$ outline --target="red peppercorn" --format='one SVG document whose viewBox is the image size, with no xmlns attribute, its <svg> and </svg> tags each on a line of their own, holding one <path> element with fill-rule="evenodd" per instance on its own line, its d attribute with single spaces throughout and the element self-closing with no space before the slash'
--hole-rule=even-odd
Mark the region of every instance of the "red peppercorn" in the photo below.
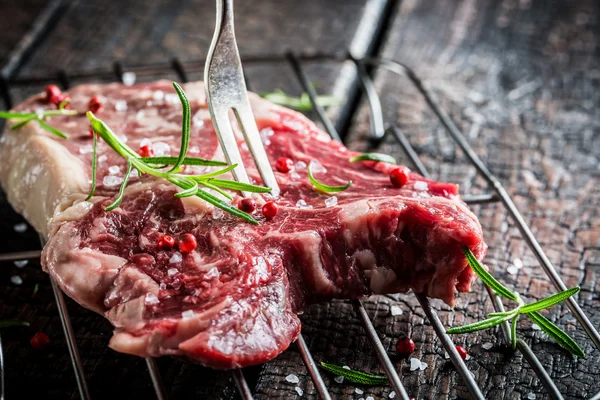
<svg viewBox="0 0 600 400">
<path fill-rule="evenodd" d="M 252 213 L 255 211 L 256 207 L 256 202 L 251 198 L 243 198 L 239 203 L 238 208 L 243 211 L 247 213 Z"/>
<path fill-rule="evenodd" d="M 60 89 L 57 85 L 48 85 L 45 90 L 46 98 L 48 102 L 54 103 L 55 102 L 51 100 L 58 98 L 62 93 Z"/>
<path fill-rule="evenodd" d="M 460 346 L 456 346 L 456 349 L 460 356 L 463 360 L 466 360 L 468 354 L 466 349 L 464 347 Z"/>
<path fill-rule="evenodd" d="M 395 168 L 390 174 L 390 180 L 393 186 L 397 188 L 399 188 L 403 186 L 407 183 L 408 179 L 408 175 L 406 172 L 403 168 Z"/>
<path fill-rule="evenodd" d="M 169 235 L 162 235 L 158 240 L 157 244 L 159 248 L 165 250 L 173 248 L 175 244 L 175 241 L 173 237 Z"/>
<path fill-rule="evenodd" d="M 397 354 L 403 358 L 407 357 L 414 352 L 415 348 L 415 346 L 414 342 L 411 338 L 407 337 L 404 337 L 398 341 L 396 346 Z"/>
<path fill-rule="evenodd" d="M 139 148 L 138 153 L 141 157 L 153 157 L 154 155 L 154 151 L 152 147 L 148 145 L 144 145 Z"/>
<path fill-rule="evenodd" d="M 278 207 L 276 203 L 272 201 L 268 201 L 270 202 L 265 203 L 262 208 L 262 213 L 267 219 L 271 219 L 274 218 L 278 211 Z"/>
<path fill-rule="evenodd" d="M 180 251 L 184 253 L 189 253 L 193 251 L 197 246 L 197 241 L 194 235 L 193 235 L 189 233 L 185 233 L 179 241 L 178 244 Z"/>
<path fill-rule="evenodd" d="M 88 110 L 94 113 L 96 113 L 102 109 L 103 105 L 100 100 L 99 96 L 94 96 L 89 100 L 88 105 Z"/>
<path fill-rule="evenodd" d="M 30 343 L 32 347 L 36 350 L 43 350 L 47 347 L 49 343 L 49 339 L 48 335 L 42 332 L 38 332 L 30 339 Z"/>
<path fill-rule="evenodd" d="M 286 173 L 288 172 L 293 168 L 294 164 L 293 160 L 289 158 L 285 157 L 280 157 L 277 161 L 275 166 L 278 172 Z"/>
</svg>

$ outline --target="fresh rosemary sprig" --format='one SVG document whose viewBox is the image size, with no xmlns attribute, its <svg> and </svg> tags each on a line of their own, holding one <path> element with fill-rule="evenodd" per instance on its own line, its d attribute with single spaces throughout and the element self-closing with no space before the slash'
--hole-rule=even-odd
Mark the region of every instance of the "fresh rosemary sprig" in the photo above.
<svg viewBox="0 0 600 400">
<path fill-rule="evenodd" d="M 388 380 L 387 376 L 378 375 L 374 375 L 358 371 L 353 370 L 346 368 L 333 364 L 322 362 L 320 364 L 322 368 L 329 372 L 338 376 L 342 376 L 347 380 L 351 382 L 359 384 L 372 386 L 385 384 Z"/>
<path fill-rule="evenodd" d="M 231 196 L 222 190 L 223 189 L 261 193 L 271 192 L 271 188 L 215 178 L 233 169 L 237 166 L 231 165 L 217 171 L 201 175 L 187 175 L 179 173 L 182 165 L 193 165 L 222 166 L 227 164 L 217 161 L 186 157 L 190 133 L 190 106 L 184 91 L 177 83 L 172 82 L 180 98 L 183 108 L 182 145 L 178 157 L 162 157 L 142 158 L 128 146 L 119 139 L 106 123 L 99 119 L 91 112 L 86 113 L 93 129 L 115 152 L 127 160 L 128 164 L 127 172 L 122 183 L 118 194 L 114 201 L 104 209 L 109 211 L 119 206 L 122 201 L 125 188 L 132 170 L 136 169 L 140 175 L 146 174 L 162 178 L 184 190 L 174 195 L 179 198 L 196 196 L 233 215 L 253 224 L 258 224 L 257 220 L 250 215 L 202 189 L 200 185 L 214 190 L 231 200 Z M 95 171 L 93 171 L 92 182 L 92 188 L 95 188 Z M 170 169 L 166 171 L 162 170 L 163 166 L 172 165 Z M 89 192 L 91 197 L 94 192 Z"/>
<path fill-rule="evenodd" d="M 12 327 L 14 327 L 29 326 L 30 324 L 29 322 L 18 320 L 3 320 L 1 321 L 0 322 L 0 329 Z"/>
<path fill-rule="evenodd" d="M 309 112 L 313 107 L 312 103 L 308 94 L 305 92 L 299 97 L 290 96 L 278 88 L 272 92 L 263 92 L 258 95 L 276 104 L 303 112 Z M 335 106 L 341 104 L 342 100 L 333 96 L 317 96 L 316 102 L 323 107 Z"/>
<path fill-rule="evenodd" d="M 59 110 L 47 110 L 36 113 L 24 113 L 5 111 L 0 111 L 0 118 L 21 120 L 10 127 L 11 131 L 17 129 L 33 121 L 37 121 L 40 127 L 50 133 L 64 139 L 68 138 L 67 134 L 48 124 L 45 120 L 49 117 L 63 115 L 77 115 L 79 112 L 75 110 L 68 110 L 64 108 L 69 102 L 62 102 L 59 106 Z"/>
<path fill-rule="evenodd" d="M 310 181 L 316 189 L 322 192 L 327 193 L 334 193 L 341 192 L 348 189 L 351 185 L 353 181 L 348 181 L 346 185 L 338 186 L 332 186 L 324 184 L 316 180 L 313 175 L 312 171 L 313 161 L 310 161 L 308 168 L 308 176 Z"/>
<path fill-rule="evenodd" d="M 516 326 L 519 316 L 524 315 L 528 317 L 541 328 L 541 330 L 553 339 L 564 348 L 573 354 L 581 357 L 585 357 L 585 353 L 575 341 L 566 333 L 549 320 L 540 314 L 538 311 L 548 308 L 561 302 L 569 298 L 579 292 L 580 288 L 576 287 L 566 290 L 529 304 L 527 304 L 520 298 L 519 294 L 511 291 L 500 283 L 490 274 L 485 269 L 468 248 L 464 246 L 463 250 L 469 265 L 480 279 L 497 294 L 505 298 L 513 301 L 517 303 L 517 307 L 511 310 L 503 312 L 491 313 L 487 319 L 463 326 L 450 328 L 445 332 L 449 334 L 459 334 L 473 332 L 494 327 L 506 321 L 511 321 L 511 330 L 510 337 L 513 348 L 515 348 L 517 343 L 516 332 Z"/>
<path fill-rule="evenodd" d="M 382 162 L 390 164 L 396 164 L 396 160 L 391 156 L 385 154 L 377 153 L 365 153 L 360 155 L 353 157 L 349 159 L 350 162 L 367 161 L 373 161 Z"/>
</svg>

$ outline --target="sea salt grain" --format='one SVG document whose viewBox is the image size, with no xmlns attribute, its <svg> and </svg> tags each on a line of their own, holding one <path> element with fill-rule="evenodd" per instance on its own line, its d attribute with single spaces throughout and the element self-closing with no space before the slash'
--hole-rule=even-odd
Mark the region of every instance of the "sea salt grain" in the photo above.
<svg viewBox="0 0 600 400">
<path fill-rule="evenodd" d="M 172 93 L 168 93 L 164 95 L 164 98 L 165 102 L 169 103 L 174 104 L 179 102 L 179 98 L 177 94 Z"/>
<path fill-rule="evenodd" d="M 301 199 L 297 201 L 296 206 L 297 208 L 304 209 L 312 209 L 313 207 L 309 205 L 304 201 L 306 200 Z"/>
<path fill-rule="evenodd" d="M 519 270 L 519 269 L 512 265 L 507 268 L 507 272 L 512 275 L 517 275 Z"/>
<path fill-rule="evenodd" d="M 300 179 L 300 175 L 296 172 L 293 170 L 291 171 L 290 171 L 289 175 L 290 179 L 295 180 L 296 180 Z"/>
<path fill-rule="evenodd" d="M 179 252 L 175 252 L 171 257 L 169 260 L 169 261 L 171 264 L 178 263 L 182 262 L 182 254 Z"/>
<path fill-rule="evenodd" d="M 325 173 L 328 171 L 327 170 L 318 160 L 312 159 L 310 162 L 310 169 L 313 174 L 320 173 Z"/>
<path fill-rule="evenodd" d="M 18 233 L 22 233 L 26 231 L 27 229 L 27 224 L 25 223 L 18 223 L 13 226 L 14 231 Z"/>
<path fill-rule="evenodd" d="M 426 369 L 428 366 L 428 364 L 424 362 L 420 362 L 420 364 L 419 368 L 421 371 Z"/>
<path fill-rule="evenodd" d="M 513 265 L 518 269 L 524 268 L 523 267 L 523 261 L 519 258 L 515 258 L 513 261 Z"/>
<path fill-rule="evenodd" d="M 115 110 L 118 111 L 126 111 L 128 107 L 127 104 L 128 103 L 124 100 L 119 100 L 115 102 Z"/>
<path fill-rule="evenodd" d="M 369 396 L 365 399 L 368 400 L 373 400 L 375 399 L 371 396 Z"/>
<path fill-rule="evenodd" d="M 344 377 L 342 376 L 338 376 L 334 378 L 334 381 L 340 384 L 343 383 L 344 379 Z"/>
<path fill-rule="evenodd" d="M 363 394 L 364 392 L 363 390 L 359 388 L 355 388 L 355 393 L 361 395 L 359 394 Z"/>
<path fill-rule="evenodd" d="M 391 391 L 388 396 L 391 399 L 395 398 L 396 394 L 395 391 Z"/>
<path fill-rule="evenodd" d="M 142 120 L 145 116 L 145 111 L 143 110 L 141 110 L 136 113 L 136 120 Z"/>
<path fill-rule="evenodd" d="M 326 207 L 332 207 L 337 205 L 338 204 L 338 200 L 336 196 L 333 196 L 326 199 L 325 202 Z"/>
<path fill-rule="evenodd" d="M 417 181 L 416 183 L 415 181 L 414 187 L 416 190 L 425 191 L 428 189 L 428 186 L 426 182 L 422 181 Z"/>
<path fill-rule="evenodd" d="M 167 273 L 169 277 L 171 277 L 177 274 L 178 272 L 179 271 L 175 268 L 171 268 L 167 270 Z"/>
<path fill-rule="evenodd" d="M 224 215 L 224 214 L 223 210 L 220 209 L 215 207 L 212 211 L 212 219 L 215 220 L 221 219 Z"/>
<path fill-rule="evenodd" d="M 107 160 L 107 156 L 106 155 L 103 155 L 99 156 L 97 161 L 100 163 L 101 163 Z"/>
<path fill-rule="evenodd" d="M 156 155 L 159 156 L 164 155 L 168 155 L 171 149 L 170 145 L 164 142 L 157 142 L 153 144 L 153 149 Z"/>
<path fill-rule="evenodd" d="M 397 306 L 391 306 L 390 311 L 391 315 L 394 316 L 402 315 L 403 312 L 401 308 Z"/>
<path fill-rule="evenodd" d="M 123 84 L 126 86 L 132 86 L 136 81 L 136 74 L 133 72 L 125 72 L 124 74 L 123 72 L 122 78 Z"/>
<path fill-rule="evenodd" d="M 489 342 L 487 342 L 482 345 L 482 347 L 483 349 L 488 350 L 492 348 L 493 346 L 493 344 Z"/>
<path fill-rule="evenodd" d="M 28 263 L 28 260 L 18 260 L 13 262 L 14 264 L 17 268 L 21 268 L 25 267 Z"/>
<path fill-rule="evenodd" d="M 295 391 L 297 392 L 299 396 L 302 396 L 303 394 L 303 389 L 302 389 L 299 387 L 295 387 Z"/>
<path fill-rule="evenodd" d="M 163 91 L 157 90 L 159 91 L 155 91 L 153 95 L 153 100 L 158 101 L 159 101 L 163 100 L 165 95 Z"/>
<path fill-rule="evenodd" d="M 159 299 L 158 298 L 155 294 L 151 293 L 147 293 L 145 297 L 145 303 L 151 305 L 157 304 L 159 303 Z"/>
<path fill-rule="evenodd" d="M 296 161 L 294 168 L 298 170 L 304 169 L 308 166 L 307 165 L 306 163 L 302 161 L 298 161 L 297 163 Z"/>
<path fill-rule="evenodd" d="M 113 165 L 108 168 L 109 173 L 112 175 L 114 175 L 120 172 L 120 167 L 116 165 Z"/>
<path fill-rule="evenodd" d="M 349 366 L 345 365 L 343 366 L 342 367 L 342 368 L 347 370 L 351 370 L 351 368 Z"/>
<path fill-rule="evenodd" d="M 21 285 L 23 282 L 22 278 L 19 276 L 16 275 L 11 277 L 11 282 L 16 285 Z"/>
<path fill-rule="evenodd" d="M 420 359 L 412 358 L 410 360 L 410 371 L 415 371 L 419 369 L 421 365 Z"/>
<path fill-rule="evenodd" d="M 297 376 L 293 374 L 288 374 L 290 375 L 286 376 L 285 380 L 290 383 L 299 383 L 299 378 Z"/>
<path fill-rule="evenodd" d="M 538 331 L 542 329 L 536 324 L 532 324 L 532 326 L 531 326 L 533 330 L 538 330 Z"/>
<path fill-rule="evenodd" d="M 536 398 L 536 394 L 532 393 L 530 393 L 527 395 L 527 399 L 531 400 L 535 400 Z"/>
<path fill-rule="evenodd" d="M 182 318 L 185 319 L 193 318 L 195 314 L 193 310 L 188 310 L 183 312 L 182 313 Z"/>
<path fill-rule="evenodd" d="M 108 175 L 103 178 L 103 185 L 109 187 L 120 185 L 123 181 L 123 179 L 124 178 L 111 175 Z"/>
</svg>

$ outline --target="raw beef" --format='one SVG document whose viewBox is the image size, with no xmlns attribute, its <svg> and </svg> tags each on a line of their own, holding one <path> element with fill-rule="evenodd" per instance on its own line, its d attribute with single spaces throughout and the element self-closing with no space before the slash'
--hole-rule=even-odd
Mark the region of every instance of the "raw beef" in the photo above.
<svg viewBox="0 0 600 400">
<path fill-rule="evenodd" d="M 177 187 L 149 176 L 132 178 L 120 207 L 110 212 L 103 211 L 117 193 L 126 163 L 102 142 L 98 151 L 98 188 L 92 201 L 85 201 L 90 186 L 92 141 L 86 116 L 54 117 L 50 123 L 71 135 L 66 141 L 53 137 L 32 123 L 17 131 L 7 131 L 2 140 L 0 177 L 12 205 L 49 239 L 42 256 L 43 266 L 67 294 L 84 306 L 104 315 L 116 327 L 109 346 L 118 351 L 143 356 L 171 355 L 191 359 L 213 368 L 235 368 L 267 361 L 288 347 L 301 331 L 298 315 L 310 303 L 336 298 L 359 298 L 374 293 L 397 293 L 413 289 L 453 305 L 456 291 L 468 291 L 474 276 L 463 257 L 462 246 L 468 246 L 480 260 L 486 252 L 480 224 L 459 197 L 457 185 L 431 181 L 407 170 L 409 182 L 401 188 L 392 187 L 388 176 L 394 166 L 381 163 L 347 161 L 356 154 L 330 139 L 305 117 L 251 95 L 251 102 L 272 166 L 279 157 L 288 157 L 296 163 L 290 173 L 275 172 L 282 190 L 278 214 L 269 221 L 256 212 L 260 225 L 251 225 L 197 198 L 175 199 Z M 69 92 L 73 109 L 85 110 L 91 96 L 100 96 L 104 107 L 97 114 L 134 149 L 149 144 L 157 154 L 177 155 L 181 131 L 181 105 L 169 81 L 127 87 L 119 84 L 78 86 Z M 190 156 L 223 159 L 209 116 L 201 83 L 184 84 L 193 110 Z M 199 246 L 190 253 L 158 248 L 157 241 L 164 233 L 178 238 L 187 233 L 193 234 Z M 307 178 L 307 165 L 312 162 L 315 177 L 328 185 L 341 185 L 352 179 L 352 187 L 334 196 L 316 192 Z M 18 111 L 50 107 L 39 94 L 18 107 Z M 260 179 L 243 144 L 242 154 L 250 176 L 259 184 Z M 186 173 L 208 171 L 209 167 L 186 167 Z M 270 196 L 254 195 L 259 208 Z"/>
</svg>

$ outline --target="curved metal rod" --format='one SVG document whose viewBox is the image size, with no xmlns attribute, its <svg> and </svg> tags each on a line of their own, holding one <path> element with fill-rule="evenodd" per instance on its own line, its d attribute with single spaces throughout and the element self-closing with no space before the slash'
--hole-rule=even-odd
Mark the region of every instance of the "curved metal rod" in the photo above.
<svg viewBox="0 0 600 400">
<path fill-rule="evenodd" d="M 168 396 L 167 396 L 165 388 L 161 378 L 159 370 L 155 360 L 152 358 L 149 357 L 145 358 L 146 362 L 154 389 L 158 400 L 166 400 Z"/>
<path fill-rule="evenodd" d="M 305 341 L 301 333 L 298 338 L 297 344 L 302 357 L 304 362 L 316 388 L 319 395 L 322 400 L 331 400 L 331 397 L 319 371 Z"/>
<path fill-rule="evenodd" d="M 360 84 L 367 98 L 367 102 L 370 112 L 370 116 L 369 120 L 370 124 L 370 135 L 371 139 L 382 139 L 385 133 L 383 114 L 380 100 L 373 81 L 367 71 L 363 62 L 357 59 L 350 54 L 349 58 L 353 61 L 356 66 Z"/>
<path fill-rule="evenodd" d="M 239 392 L 241 397 L 245 400 L 252 400 L 253 396 L 251 391 L 241 369 L 232 370 L 232 374 L 236 383 Z"/>
<path fill-rule="evenodd" d="M 0 261 L 13 261 L 33 259 L 39 259 L 41 255 L 41 250 L 31 250 L 33 251 L 28 251 L 9 253 L 0 254 Z"/>
</svg>

